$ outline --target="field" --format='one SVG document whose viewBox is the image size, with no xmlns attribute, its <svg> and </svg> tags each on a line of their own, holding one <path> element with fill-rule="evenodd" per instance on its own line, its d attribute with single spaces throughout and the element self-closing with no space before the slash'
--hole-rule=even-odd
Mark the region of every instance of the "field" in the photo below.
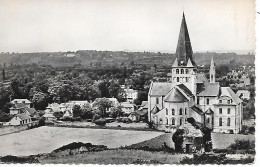
<svg viewBox="0 0 260 167">
<path fill-rule="evenodd" d="M 235 140 L 255 140 L 255 135 L 251 135 L 235 134 L 228 134 L 216 133 L 212 133 L 211 135 L 212 139 L 213 149 L 224 149 L 231 145 L 229 144 L 235 143 Z"/>
<path fill-rule="evenodd" d="M 37 128 L 20 132 L 2 136 L 0 136 L 0 156 L 11 155 L 20 156 L 33 155 L 43 153 L 48 153 L 64 145 L 74 142 L 78 142 L 91 143 L 97 145 L 105 145 L 109 148 L 117 148 L 121 146 L 125 146 L 130 145 L 137 143 L 154 138 L 163 134 L 162 132 L 142 131 L 115 130 L 101 129 L 74 128 L 55 127 L 41 127 Z"/>
</svg>

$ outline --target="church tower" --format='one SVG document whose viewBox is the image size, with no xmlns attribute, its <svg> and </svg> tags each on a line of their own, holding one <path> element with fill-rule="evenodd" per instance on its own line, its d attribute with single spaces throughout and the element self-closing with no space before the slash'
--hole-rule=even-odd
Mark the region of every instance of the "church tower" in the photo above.
<svg viewBox="0 0 260 167">
<path fill-rule="evenodd" d="M 213 56 L 212 56 L 210 70 L 210 83 L 215 83 L 215 66 L 213 58 Z"/>
<path fill-rule="evenodd" d="M 194 95 L 196 95 L 196 87 L 197 73 L 196 64 L 193 58 L 193 53 L 186 22 L 184 12 L 183 14 L 182 21 L 180 29 L 179 37 L 175 55 L 176 55 L 176 58 L 172 66 L 172 81 L 173 85 L 183 84 L 188 88 L 189 88 Z"/>
</svg>

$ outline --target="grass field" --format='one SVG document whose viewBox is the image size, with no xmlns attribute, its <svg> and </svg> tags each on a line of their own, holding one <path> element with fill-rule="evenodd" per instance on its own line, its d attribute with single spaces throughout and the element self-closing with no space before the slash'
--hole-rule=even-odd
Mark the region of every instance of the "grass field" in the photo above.
<svg viewBox="0 0 260 167">
<path fill-rule="evenodd" d="M 7 135 L 0 136 L 0 156 L 11 155 L 20 156 L 33 155 L 43 153 L 48 153 L 62 146 L 70 143 L 75 142 L 91 143 L 97 145 L 104 145 L 110 148 L 118 148 L 116 147 L 131 145 L 137 143 L 154 138 L 164 133 L 161 132 L 143 131 L 114 130 L 104 129 L 71 128 L 57 127 L 46 127 L 46 126 Z"/>
<path fill-rule="evenodd" d="M 249 141 L 255 140 L 255 135 L 251 135 L 235 134 L 228 134 L 216 133 L 212 133 L 211 135 L 212 139 L 213 149 L 224 149 L 231 145 L 233 143 L 235 143 L 235 140 L 251 140 Z"/>
</svg>

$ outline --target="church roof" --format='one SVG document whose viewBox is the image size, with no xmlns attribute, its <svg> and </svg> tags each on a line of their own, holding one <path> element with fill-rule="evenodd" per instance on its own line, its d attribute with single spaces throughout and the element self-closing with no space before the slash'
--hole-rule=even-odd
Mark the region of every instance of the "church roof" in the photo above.
<svg viewBox="0 0 260 167">
<path fill-rule="evenodd" d="M 150 95 L 159 96 L 165 96 L 172 88 L 172 83 L 160 82 L 154 82 L 151 84 Z"/>
<path fill-rule="evenodd" d="M 230 87 L 221 87 L 221 93 L 220 97 L 223 96 L 227 96 L 233 99 L 234 102 L 238 104 L 242 102 L 242 101 L 233 91 Z"/>
<path fill-rule="evenodd" d="M 204 83 L 204 88 L 200 88 L 203 90 L 197 90 L 199 91 L 198 96 L 218 96 L 219 92 L 219 90 L 220 86 L 218 82 L 216 83 Z"/>
<path fill-rule="evenodd" d="M 182 22 L 181 24 L 179 36 L 178 42 L 176 50 L 176 54 L 175 54 L 178 59 L 178 66 L 182 65 L 186 66 L 188 62 L 189 58 L 193 66 L 196 66 L 195 61 L 193 59 L 193 53 L 191 44 L 190 39 L 186 22 L 184 12 L 183 14 Z"/>
<path fill-rule="evenodd" d="M 167 102 L 185 102 L 189 101 L 178 89 L 174 88 L 165 96 L 165 97 L 164 101 Z"/>
<path fill-rule="evenodd" d="M 178 84 L 180 85 L 177 85 L 180 89 L 184 91 L 185 94 L 189 96 L 193 96 L 192 92 L 183 84 Z"/>
<path fill-rule="evenodd" d="M 197 113 L 197 114 L 202 115 L 203 115 L 203 111 L 197 106 L 194 105 L 189 108 Z"/>
<path fill-rule="evenodd" d="M 209 83 L 209 82 L 205 76 L 204 74 L 197 74 L 197 83 Z"/>
</svg>

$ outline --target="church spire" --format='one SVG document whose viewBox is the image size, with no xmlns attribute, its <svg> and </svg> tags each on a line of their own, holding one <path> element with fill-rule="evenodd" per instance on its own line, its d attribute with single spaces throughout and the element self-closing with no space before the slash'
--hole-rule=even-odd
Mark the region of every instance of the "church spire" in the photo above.
<svg viewBox="0 0 260 167">
<path fill-rule="evenodd" d="M 189 58 L 193 66 L 197 66 L 196 65 L 193 59 L 193 53 L 191 44 L 190 40 L 187 26 L 184 12 L 183 11 L 183 16 L 181 25 L 180 30 L 178 42 L 176 50 L 176 58 L 178 58 L 178 64 L 179 66 L 182 65 L 186 66 L 188 62 Z"/>
<path fill-rule="evenodd" d="M 215 63 L 214 65 L 213 55 L 211 59 L 210 72 L 210 83 L 215 83 Z"/>
</svg>

